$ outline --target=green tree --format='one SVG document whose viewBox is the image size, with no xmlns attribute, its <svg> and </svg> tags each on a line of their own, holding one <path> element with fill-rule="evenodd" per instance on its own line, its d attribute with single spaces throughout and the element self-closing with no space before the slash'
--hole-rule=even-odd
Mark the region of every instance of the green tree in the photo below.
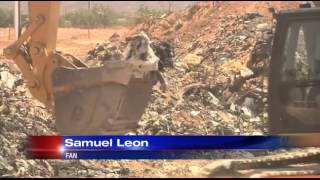
<svg viewBox="0 0 320 180">
<path fill-rule="evenodd" d="M 11 10 L 0 9 L 0 27 L 6 27 L 13 26 L 14 18 L 14 12 Z"/>
<path fill-rule="evenodd" d="M 169 13 L 170 10 L 168 9 L 155 9 L 149 8 L 149 7 L 144 5 L 140 5 L 140 6 L 137 11 L 137 16 L 135 20 L 136 23 L 140 23 L 143 22 L 146 16 L 160 17 L 161 16 L 164 14 Z"/>
<path fill-rule="evenodd" d="M 74 12 L 71 12 L 66 14 L 62 17 L 60 19 L 60 26 L 65 27 L 71 26 L 74 27 L 84 27 L 82 28 L 89 27 L 104 27 L 117 24 L 117 19 L 124 17 L 122 15 L 116 12 L 111 8 L 108 6 L 99 5 L 95 5 L 94 7 L 88 10 L 89 9 L 81 9 Z"/>
</svg>

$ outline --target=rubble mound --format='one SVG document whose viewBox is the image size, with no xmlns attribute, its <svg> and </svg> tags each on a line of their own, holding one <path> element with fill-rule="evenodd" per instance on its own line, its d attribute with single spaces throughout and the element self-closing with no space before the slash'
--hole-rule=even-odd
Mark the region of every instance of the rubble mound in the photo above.
<svg viewBox="0 0 320 180">
<path fill-rule="evenodd" d="M 142 129 L 138 130 L 139 134 L 143 134 L 147 132 L 150 134 L 196 134 L 200 135 L 207 134 L 229 134 L 254 135 L 267 133 L 266 124 L 267 116 L 265 108 L 266 104 L 266 95 L 268 66 L 272 41 L 272 33 L 273 23 L 266 17 L 257 13 L 249 13 L 242 15 L 233 15 L 222 17 L 218 20 L 223 23 L 219 24 L 216 34 L 210 41 L 202 42 L 196 40 L 190 43 L 186 49 L 179 49 L 179 54 L 175 59 L 175 68 L 167 70 L 164 75 L 168 82 L 169 92 L 164 94 L 160 92 L 154 93 L 154 99 L 141 122 Z"/>
<path fill-rule="evenodd" d="M 270 8 L 281 9 L 297 8 L 297 2 L 200 2 L 190 7 L 180 11 L 168 14 L 156 19 L 151 19 L 134 27 L 129 34 L 145 31 L 153 42 L 151 46 L 155 53 L 160 59 L 160 69 L 168 82 L 168 90 L 163 92 L 155 88 L 151 101 L 136 131 L 130 134 L 149 135 L 254 135 L 267 134 L 267 114 L 266 110 L 267 78 L 273 34 L 274 23 L 271 17 Z M 37 177 L 65 177 L 88 176 L 113 177 L 129 177 L 142 176 L 146 177 L 187 176 L 213 160 L 197 163 L 197 161 L 190 161 L 185 163 L 170 161 L 64 161 L 26 160 L 24 153 L 24 145 L 27 135 L 46 135 L 55 134 L 54 120 L 50 113 L 33 101 L 24 85 L 20 72 L 4 61 L 0 65 L 0 115 L 1 119 L 0 126 L 0 176 Z M 103 65 L 103 61 L 122 60 L 126 45 L 125 37 L 120 37 L 115 34 L 108 40 L 89 51 L 86 62 L 94 64 Z M 216 158 L 251 158 L 264 153 L 223 151 L 218 153 L 214 151 Z M 192 163 L 196 164 L 195 168 L 188 165 Z"/>
<path fill-rule="evenodd" d="M 115 39 L 113 35 L 109 39 L 104 42 L 100 44 L 98 43 L 95 48 L 89 51 L 85 61 L 89 64 L 92 65 L 99 65 L 103 66 L 104 62 L 116 60 L 123 60 L 125 59 L 126 49 L 127 48 L 130 36 L 123 39 L 119 37 Z M 173 64 L 175 54 L 174 49 L 174 44 L 171 42 L 153 39 L 150 43 L 151 48 L 159 59 L 159 70 L 163 72 L 165 67 L 172 68 L 173 68 L 174 62 Z"/>
<path fill-rule="evenodd" d="M 105 42 L 100 44 L 98 43 L 96 47 L 88 52 L 88 55 L 86 59 L 88 61 L 92 60 L 105 61 L 116 60 L 120 60 L 124 59 L 123 55 L 126 45 L 126 43 L 122 41 L 107 41 Z"/>
<path fill-rule="evenodd" d="M 164 74 L 168 82 L 169 89 L 167 93 L 155 92 L 153 99 L 149 106 L 137 132 L 139 134 L 233 134 L 250 135 L 267 134 L 266 118 L 267 78 L 273 35 L 274 23 L 270 9 L 284 9 L 297 8 L 299 3 L 293 2 L 214 2 L 199 2 L 192 6 L 183 10 L 166 14 L 159 18 L 151 18 L 147 21 L 134 27 L 129 34 L 144 31 L 153 39 L 173 42 L 175 49 L 174 68 L 167 70 Z"/>
<path fill-rule="evenodd" d="M 144 22 L 132 28 L 129 34 L 131 33 L 135 33 L 142 30 L 148 33 L 148 34 L 151 39 L 155 38 L 164 39 L 173 39 L 177 41 L 182 45 L 190 43 L 194 38 L 202 41 L 211 40 L 219 28 L 217 27 L 224 22 L 219 21 L 227 16 L 233 15 L 234 16 L 241 16 L 250 13 L 258 13 L 270 19 L 272 15 L 269 9 L 290 9 L 298 7 L 298 2 L 270 1 L 264 1 L 260 2 L 256 1 L 230 1 L 226 2 L 218 1 L 210 1 L 206 2 L 199 2 L 188 8 L 172 13 L 165 14 L 159 18 L 150 18 Z"/>
<path fill-rule="evenodd" d="M 20 176 L 37 176 L 42 177 L 49 176 L 53 176 L 52 168 L 46 161 L 30 160 L 26 161 L 25 152 L 25 142 L 28 135 L 42 135 L 46 134 L 48 135 L 53 134 L 54 124 L 52 117 L 43 108 L 32 103 L 23 82 L 21 75 L 15 66 L 1 61 L 0 66 L 0 120 L 0 142 L 1 146 L 0 151 L 0 175 L 7 176 L 5 175 Z M 31 171 L 38 172 L 33 175 Z"/>
<path fill-rule="evenodd" d="M 32 160 L 26 158 L 27 137 L 30 135 L 55 135 L 56 133 L 55 123 L 51 113 L 32 97 L 29 93 L 23 79 L 16 65 L 4 59 L 0 59 L 0 146 L 0 177 L 71 177 L 84 176 L 91 177 L 95 176 L 112 177 L 118 177 L 122 174 L 127 173 L 127 169 L 119 166 L 118 162 L 114 162 L 106 163 L 106 161 L 102 161 L 98 162 L 94 161 L 73 161 L 51 160 Z"/>
</svg>

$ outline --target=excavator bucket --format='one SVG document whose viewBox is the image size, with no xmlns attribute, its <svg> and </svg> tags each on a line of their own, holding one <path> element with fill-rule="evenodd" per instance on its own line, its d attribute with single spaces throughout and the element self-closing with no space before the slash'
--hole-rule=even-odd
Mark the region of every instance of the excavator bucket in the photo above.
<svg viewBox="0 0 320 180">
<path fill-rule="evenodd" d="M 150 41 L 145 33 L 141 33 L 130 38 L 124 59 L 109 61 L 100 67 L 89 67 L 80 60 L 71 55 L 67 55 L 56 51 L 56 45 L 59 17 L 59 2 L 53 1 L 46 2 L 38 1 L 31 1 L 29 4 L 29 21 L 26 25 L 25 30 L 16 42 L 4 49 L 5 56 L 9 59 L 13 59 L 21 71 L 31 94 L 48 108 L 53 111 L 56 118 L 56 123 L 57 129 L 60 134 L 121 134 L 129 131 L 135 128 L 145 109 L 152 93 L 152 88 L 159 79 L 163 79 L 158 70 L 159 59 L 154 53 L 150 45 Z"/>
<path fill-rule="evenodd" d="M 137 77 L 133 76 L 134 68 L 128 61 L 114 61 L 106 64 L 102 67 L 92 68 L 73 69 L 63 68 L 57 68 L 53 74 L 53 79 L 55 111 L 57 129 L 62 134 L 122 134 L 127 132 L 136 128 L 137 124 L 143 113 L 148 103 L 152 92 L 152 87 L 157 83 L 157 77 L 154 72 L 144 73 L 142 77 Z"/>
<path fill-rule="evenodd" d="M 52 81 L 54 101 L 54 108 L 56 119 L 56 123 L 58 130 L 61 134 L 122 134 L 135 129 L 150 99 L 153 87 L 157 82 L 161 75 L 158 70 L 159 59 L 154 53 L 150 46 L 149 39 L 146 34 L 142 32 L 129 40 L 124 60 L 119 60 L 107 61 L 102 67 L 88 67 L 83 63 L 75 58 L 71 58 L 69 62 L 77 66 L 77 68 L 72 68 L 64 66 L 57 67 L 52 74 Z"/>
</svg>

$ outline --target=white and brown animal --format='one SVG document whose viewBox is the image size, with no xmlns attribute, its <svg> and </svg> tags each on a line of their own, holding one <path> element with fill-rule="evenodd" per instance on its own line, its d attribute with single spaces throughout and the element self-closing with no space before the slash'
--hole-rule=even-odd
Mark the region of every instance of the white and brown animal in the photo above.
<svg viewBox="0 0 320 180">
<path fill-rule="evenodd" d="M 147 61 L 156 58 L 158 59 L 151 47 L 151 43 L 149 38 L 146 34 L 146 33 L 142 31 L 138 34 L 127 38 L 128 43 L 125 55 L 125 60 L 131 61 L 134 60 L 138 60 Z M 161 85 L 160 87 L 164 92 L 167 88 L 166 81 L 162 75 L 159 71 L 154 71 L 154 72 L 158 79 Z"/>
</svg>

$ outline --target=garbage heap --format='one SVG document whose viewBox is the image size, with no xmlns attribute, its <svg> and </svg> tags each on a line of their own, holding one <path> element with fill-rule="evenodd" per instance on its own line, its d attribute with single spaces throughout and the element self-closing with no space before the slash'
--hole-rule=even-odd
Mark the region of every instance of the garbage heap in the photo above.
<svg viewBox="0 0 320 180">
<path fill-rule="evenodd" d="M 201 2 L 184 10 L 168 14 L 156 19 L 151 19 L 133 28 L 131 34 L 145 31 L 153 42 L 151 46 L 160 60 L 159 65 L 168 85 L 168 89 L 164 92 L 155 88 L 149 105 L 137 129 L 131 134 L 158 135 L 250 135 L 267 134 L 267 114 L 266 109 L 267 81 L 274 24 L 268 9 L 273 8 L 279 9 L 296 7 L 296 3 L 288 2 Z M 66 177 L 81 176 L 124 177 L 145 174 L 149 176 L 169 174 L 180 174 L 184 176 L 192 171 L 179 163 L 156 161 L 65 161 L 26 160 L 25 153 L 25 142 L 27 135 L 45 135 L 56 134 L 54 120 L 48 111 L 34 101 L 25 86 L 18 69 L 11 64 L 1 60 L 0 69 L 0 176 L 39 177 Z M 110 60 L 121 60 L 126 46 L 126 38 L 115 35 L 89 52 L 86 63 L 101 65 Z M 251 152 L 220 152 L 215 155 L 224 158 L 249 158 L 258 154 Z M 148 169 L 143 172 L 140 167 L 135 169 L 133 164 L 138 164 Z M 172 166 L 172 170 L 164 169 Z M 202 167 L 200 163 L 196 170 Z"/>
<path fill-rule="evenodd" d="M 168 84 L 168 91 L 162 92 L 156 89 L 153 94 L 152 100 L 140 123 L 136 134 L 163 135 L 182 135 L 189 134 L 206 135 L 210 134 L 219 135 L 258 135 L 267 133 L 267 82 L 274 27 L 271 10 L 276 9 L 285 9 L 298 7 L 296 3 L 278 2 L 214 2 L 200 2 L 183 10 L 166 14 L 158 18 L 151 18 L 143 23 L 138 25 L 131 30 L 129 34 L 133 34 L 143 31 L 149 36 L 151 40 L 159 41 L 169 44 L 174 49 L 173 66 L 163 68 L 163 72 Z M 160 57 L 160 61 L 166 59 Z"/>
<path fill-rule="evenodd" d="M 140 122 L 138 130 L 131 133 L 155 135 L 181 135 L 190 134 L 205 135 L 209 134 L 220 135 L 259 135 L 267 133 L 267 113 L 266 109 L 267 79 L 273 35 L 274 22 L 270 16 L 256 12 L 238 13 L 230 7 L 227 9 L 231 12 L 223 11 L 219 12 L 222 7 L 226 8 L 229 3 L 225 2 L 201 2 L 187 9 L 155 19 L 151 23 L 148 21 L 135 27 L 130 33 L 134 34 L 144 31 L 153 42 L 152 47 L 160 59 L 161 69 L 168 84 L 168 91 L 164 92 L 155 89 L 149 106 Z M 110 39 L 88 52 L 87 62 L 104 62 L 110 60 L 120 60 L 126 46 L 125 38 L 113 35 Z M 174 23 L 171 27 L 164 28 L 164 22 L 171 23 L 174 19 L 175 24 L 180 23 L 179 29 Z M 160 33 L 166 30 L 171 33 Z"/>
<path fill-rule="evenodd" d="M 171 62 L 171 66 L 162 68 L 168 84 L 168 91 L 162 92 L 156 89 L 153 94 L 152 100 L 141 121 L 138 129 L 135 133 L 139 134 L 168 135 L 196 134 L 201 135 L 207 134 L 224 135 L 240 134 L 244 135 L 263 134 L 267 133 L 267 115 L 266 111 L 267 77 L 273 34 L 274 23 L 271 18 L 255 12 L 241 15 L 231 15 L 216 17 L 215 31 L 211 36 L 207 36 L 205 27 L 196 38 L 191 38 L 188 43 L 180 44 L 187 40 L 179 36 L 174 39 L 155 37 L 154 51 L 160 50 L 166 54 L 172 53 L 170 59 L 165 56 L 159 57 L 161 62 Z M 126 43 L 121 41 L 113 42 L 109 40 L 88 52 L 88 59 L 104 61 L 112 59 L 122 53 Z M 137 29 L 135 33 L 143 30 L 152 37 L 153 28 L 149 31 L 145 29 Z M 186 12 L 191 11 L 192 7 Z"/>
<path fill-rule="evenodd" d="M 27 140 L 29 135 L 57 135 L 54 118 L 51 113 L 41 104 L 32 97 L 27 88 L 20 72 L 16 65 L 11 61 L 0 58 L 0 146 L 0 177 L 87 177 L 93 177 L 97 176 L 104 177 L 116 177 L 127 176 L 129 172 L 129 165 L 125 165 L 126 162 L 116 161 L 95 161 L 73 160 L 68 161 L 58 160 L 39 160 L 27 159 L 26 155 L 27 147 Z"/>
<path fill-rule="evenodd" d="M 267 116 L 266 111 L 266 95 L 268 66 L 269 62 L 272 37 L 272 22 L 265 17 L 257 13 L 252 13 L 239 16 L 228 16 L 222 17 L 216 34 L 211 40 L 203 41 L 194 40 L 184 49 L 176 50 L 181 53 L 175 58 L 173 69 L 169 69 L 164 73 L 168 83 L 169 91 L 165 93 L 159 92 L 154 93 L 153 101 L 147 110 L 143 119 L 140 124 L 139 134 L 196 134 L 201 135 L 205 134 L 226 135 L 240 134 L 242 135 L 263 134 L 267 132 L 266 125 Z"/>
<path fill-rule="evenodd" d="M 95 48 L 89 51 L 85 61 L 89 64 L 92 65 L 99 65 L 101 66 L 109 61 L 111 61 L 124 60 L 125 58 L 126 48 L 129 40 L 127 36 L 125 39 L 120 39 L 120 36 L 116 33 L 114 33 L 109 39 L 102 43 L 98 43 Z M 175 55 L 174 48 L 172 42 L 163 41 L 157 40 L 152 40 L 150 44 L 150 45 L 156 56 L 158 56 L 160 60 L 159 63 L 159 68 L 162 72 L 163 71 L 165 67 L 173 67 L 173 59 Z M 119 37 L 115 39 L 114 37 Z"/>
</svg>

